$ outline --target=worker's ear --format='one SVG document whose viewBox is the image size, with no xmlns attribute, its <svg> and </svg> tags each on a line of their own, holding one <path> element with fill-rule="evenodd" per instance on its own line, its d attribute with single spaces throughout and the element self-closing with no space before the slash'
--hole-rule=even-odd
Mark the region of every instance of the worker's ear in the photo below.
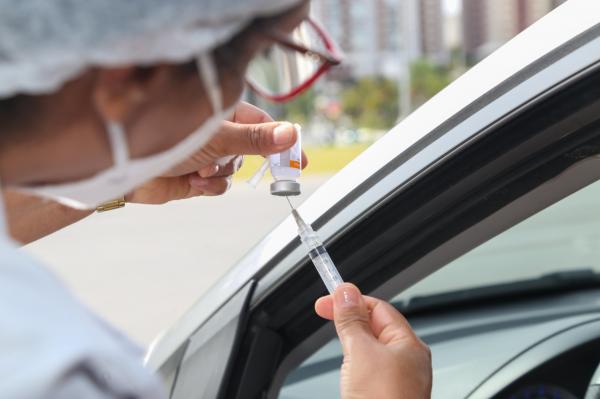
<svg viewBox="0 0 600 399">
<path fill-rule="evenodd" d="M 108 68 L 98 69 L 93 91 L 94 103 L 100 116 L 105 120 L 119 121 L 123 124 L 142 107 L 154 97 L 154 92 L 166 82 L 171 76 L 170 66 L 159 66 L 142 68 L 131 66 L 130 67 Z"/>
</svg>

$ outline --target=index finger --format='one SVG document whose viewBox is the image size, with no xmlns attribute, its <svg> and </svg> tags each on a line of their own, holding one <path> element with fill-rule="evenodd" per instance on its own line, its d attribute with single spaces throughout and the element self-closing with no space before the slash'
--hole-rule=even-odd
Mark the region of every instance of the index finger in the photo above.
<svg viewBox="0 0 600 399">
<path fill-rule="evenodd" d="M 272 117 L 265 111 L 260 108 L 253 105 L 249 103 L 242 101 L 236 107 L 233 115 L 230 122 L 234 122 L 244 124 L 254 124 L 265 123 L 274 121 Z"/>
<path fill-rule="evenodd" d="M 387 302 L 370 296 L 362 295 L 370 312 L 370 325 L 374 336 L 384 343 L 391 343 L 406 338 L 418 339 L 405 317 L 390 304 Z M 318 315 L 329 320 L 333 320 L 333 301 L 331 295 L 327 295 L 318 299 L 315 304 L 315 309 Z"/>
<path fill-rule="evenodd" d="M 416 335 L 406 318 L 394 307 L 388 302 L 372 297 L 364 296 L 367 305 L 371 312 L 370 322 L 373 333 L 380 341 L 386 344 L 406 338 L 416 338 Z"/>
</svg>

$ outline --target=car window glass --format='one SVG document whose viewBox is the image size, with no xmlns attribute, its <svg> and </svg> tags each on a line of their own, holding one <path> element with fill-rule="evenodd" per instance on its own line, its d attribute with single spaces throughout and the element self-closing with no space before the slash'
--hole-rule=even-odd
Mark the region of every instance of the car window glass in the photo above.
<svg viewBox="0 0 600 399">
<path fill-rule="evenodd" d="M 597 207 L 600 196 L 600 182 L 596 182 L 523 221 L 515 226 L 462 256 L 394 298 L 393 302 L 406 301 L 417 296 L 421 297 L 492 285 L 528 280 L 552 273 L 582 270 L 600 271 L 600 214 Z M 289 374 L 280 392 L 280 398 L 289 399 L 324 397 L 339 397 L 339 368 L 341 364 L 341 347 L 337 339 L 333 339 L 309 357 Z"/>
</svg>

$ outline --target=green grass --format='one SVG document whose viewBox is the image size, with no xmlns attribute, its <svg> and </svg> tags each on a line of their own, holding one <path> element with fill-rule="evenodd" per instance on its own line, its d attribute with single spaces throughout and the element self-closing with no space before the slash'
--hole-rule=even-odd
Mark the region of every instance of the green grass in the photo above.
<svg viewBox="0 0 600 399">
<path fill-rule="evenodd" d="M 333 174 L 340 170 L 369 146 L 368 144 L 353 144 L 353 145 L 337 147 L 330 146 L 322 147 L 305 147 L 304 150 L 307 155 L 309 161 L 308 165 L 303 171 L 303 175 L 320 174 Z M 259 167 L 263 160 L 261 156 L 246 156 L 244 160 L 244 165 L 234 177 L 241 179 L 248 179 Z"/>
</svg>

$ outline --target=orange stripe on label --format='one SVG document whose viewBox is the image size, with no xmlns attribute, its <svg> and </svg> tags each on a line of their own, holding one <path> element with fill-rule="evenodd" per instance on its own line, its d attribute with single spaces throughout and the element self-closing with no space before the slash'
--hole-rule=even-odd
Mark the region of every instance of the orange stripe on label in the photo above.
<svg viewBox="0 0 600 399">
<path fill-rule="evenodd" d="M 299 161 L 291 160 L 290 161 L 290 167 L 293 168 L 300 169 L 300 163 Z"/>
</svg>

